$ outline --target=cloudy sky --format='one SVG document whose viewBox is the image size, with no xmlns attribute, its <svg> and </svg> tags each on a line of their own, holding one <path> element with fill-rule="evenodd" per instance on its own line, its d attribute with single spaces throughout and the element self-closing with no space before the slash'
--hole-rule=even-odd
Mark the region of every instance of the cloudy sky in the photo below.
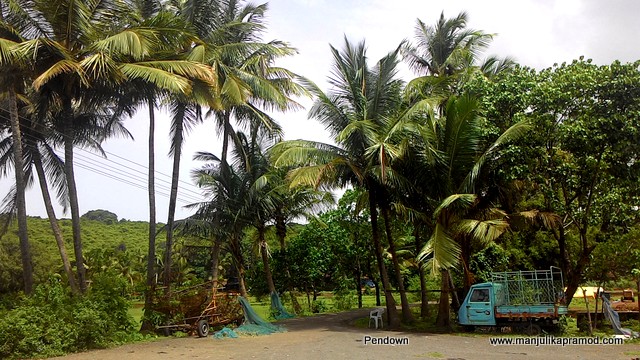
<svg viewBox="0 0 640 360">
<path fill-rule="evenodd" d="M 640 1 L 632 0 L 469 0 L 465 1 L 351 0 L 273 0 L 269 2 L 267 39 L 285 40 L 298 49 L 299 54 L 279 64 L 309 78 L 325 89 L 331 63 L 329 43 L 340 48 L 346 35 L 352 42 L 366 40 L 371 64 L 396 47 L 404 39 L 412 39 L 417 17 L 429 25 L 435 23 L 442 12 L 450 18 L 465 10 L 469 16 L 469 27 L 497 35 L 486 54 L 513 57 L 521 64 L 540 69 L 584 56 L 599 64 L 608 64 L 617 59 L 625 63 L 640 59 L 640 23 L 636 20 L 640 11 Z M 146 110 L 126 122 L 136 141 L 120 139 L 110 140 L 104 145 L 109 159 L 102 159 L 87 151 L 78 150 L 77 162 L 79 166 L 76 172 L 81 214 L 93 209 L 106 209 L 116 213 L 119 217 L 131 220 L 147 220 L 148 216 L 146 184 L 147 142 Z M 221 142 L 213 127 L 206 123 L 192 130 L 185 141 L 178 206 L 198 201 L 200 191 L 192 185 L 189 172 L 200 165 L 190 160 L 195 151 L 220 152 Z M 157 143 L 156 160 L 158 173 L 158 221 L 166 223 L 171 163 L 168 153 L 168 116 L 161 114 L 156 132 Z M 285 130 L 286 140 L 299 138 L 328 141 L 327 134 L 321 126 L 306 117 L 306 110 L 293 113 L 275 114 Z M 34 216 L 46 217 L 39 190 L 30 190 L 27 197 L 27 213 Z M 191 213 L 179 207 L 176 217 L 183 218 Z M 11 184 L 4 179 L 0 184 L 2 194 Z M 411 75 L 407 69 L 401 73 L 407 81 Z M 58 217 L 69 217 L 58 208 Z M 311 100 L 300 100 L 308 108 Z"/>
</svg>

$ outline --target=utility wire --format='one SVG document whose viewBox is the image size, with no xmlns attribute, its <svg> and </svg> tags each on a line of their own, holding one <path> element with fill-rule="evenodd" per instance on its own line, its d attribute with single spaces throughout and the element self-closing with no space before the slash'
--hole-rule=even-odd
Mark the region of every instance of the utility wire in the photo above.
<svg viewBox="0 0 640 360">
<path fill-rule="evenodd" d="M 83 155 L 78 153 L 74 154 L 74 157 L 78 156 L 77 157 L 93 163 L 98 162 L 98 165 L 104 165 L 99 162 L 105 160 L 116 165 L 121 167 L 146 176 L 146 173 L 142 171 L 132 168 L 112 160 L 106 159 L 96 154 L 91 152 L 85 151 L 97 159 L 92 159 Z M 182 190 L 183 194 L 196 199 L 199 200 L 201 199 L 201 193 L 185 188 L 178 188 Z M 156 186 L 162 188 L 170 189 L 171 184 L 168 180 L 156 179 Z M 115 171 L 120 173 L 126 176 L 133 177 L 138 176 L 132 173 L 122 169 L 115 167 L 110 167 L 111 171 Z M 135 180 L 142 181 L 146 187 L 147 179 L 137 177 Z"/>
<path fill-rule="evenodd" d="M 118 169 L 110 168 L 108 173 L 105 171 L 101 164 L 90 159 L 87 159 L 78 154 L 73 156 L 77 157 L 74 162 L 86 170 L 88 170 L 108 177 L 139 188 L 147 191 L 146 182 L 142 179 L 133 177 L 131 178 L 130 174 Z M 203 199 L 179 193 L 177 198 L 184 203 L 199 202 Z M 156 193 L 169 197 L 170 188 L 163 186 L 156 188 Z M 59 157 L 61 155 L 56 153 Z"/>
<path fill-rule="evenodd" d="M 119 174 L 130 178 L 131 179 L 122 178 L 113 174 L 108 173 L 90 165 L 91 164 L 104 167 L 105 163 L 99 163 L 93 162 L 88 158 L 84 157 L 78 153 L 75 154 L 78 160 L 83 160 L 90 163 L 86 164 L 81 161 L 76 161 L 80 168 L 84 169 L 129 185 L 140 189 L 147 190 L 146 183 L 146 179 L 140 180 L 137 176 L 130 173 L 125 170 L 118 170 Z M 202 201 L 202 194 L 198 192 L 182 187 L 178 186 L 182 193 L 179 192 L 178 199 L 181 202 L 187 204 L 193 202 L 197 203 Z M 73 145 L 75 148 L 92 156 L 96 157 L 100 161 L 107 161 L 138 173 L 146 175 L 147 173 L 137 170 L 113 160 L 101 156 L 78 146 Z M 146 166 L 127 159 L 113 153 L 106 151 L 105 152 L 115 157 L 136 165 L 148 170 Z M 157 194 L 168 197 L 170 196 L 161 190 L 168 190 L 160 184 L 159 189 L 155 189 Z M 41 140 L 30 134 L 23 134 L 24 137 L 40 142 Z M 49 136 L 41 131 L 34 129 L 29 129 L 44 136 Z M 170 176 L 161 172 L 157 171 L 154 173 L 170 178 Z M 179 179 L 179 182 L 190 186 L 196 188 L 195 186 Z M 169 183 L 168 181 L 160 179 L 155 179 L 160 182 Z M 143 181 L 144 184 L 135 183 L 134 181 Z M 56 152 L 56 155 L 62 158 L 65 157 Z M 0 118 L 8 119 L 6 116 L 0 115 Z M 54 131 L 64 137 L 65 135 L 53 130 Z M 21 116 L 20 117 L 28 121 L 31 121 Z M 113 167 L 109 168 L 114 171 Z M 193 201 L 186 201 L 188 199 Z"/>
<path fill-rule="evenodd" d="M 148 167 L 142 164 L 135 162 L 113 153 L 105 150 L 101 150 L 106 154 L 110 155 L 141 167 L 147 171 L 142 174 L 147 175 L 148 173 Z M 105 160 L 115 163 L 121 166 L 126 167 L 126 166 L 121 164 L 116 161 L 107 158 L 85 149 L 85 148 L 74 145 L 74 148 Z M 200 196 L 200 189 L 196 186 L 190 183 L 183 180 L 178 180 L 178 182 L 183 184 L 194 189 L 195 190 L 189 190 L 183 187 L 178 187 L 185 191 L 191 191 L 199 196 Z M 162 172 L 156 170 L 154 173 L 165 177 L 172 180 L 172 176 Z M 30 129 L 30 130 L 46 137 L 50 135 L 40 130 L 34 129 Z M 50 129 L 64 138 L 66 135 L 54 129 Z M 24 116 L 19 115 L 19 117 L 27 121 L 32 121 Z M 0 115 L 0 118 L 4 118 L 6 120 L 10 120 L 6 116 Z M 0 107 L 0 109 L 8 112 L 7 108 Z M 40 139 L 33 137 L 32 138 L 40 142 Z M 168 182 L 167 180 L 158 179 L 156 180 Z"/>
</svg>

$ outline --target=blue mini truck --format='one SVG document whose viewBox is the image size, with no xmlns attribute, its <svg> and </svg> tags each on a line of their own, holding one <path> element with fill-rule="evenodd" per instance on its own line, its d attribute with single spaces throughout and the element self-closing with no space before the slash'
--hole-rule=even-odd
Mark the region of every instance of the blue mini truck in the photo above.
<svg viewBox="0 0 640 360">
<path fill-rule="evenodd" d="M 517 332 L 521 331 L 533 335 L 539 334 L 543 328 L 551 328 L 557 326 L 559 318 L 568 312 L 564 300 L 564 287 L 561 269 L 552 266 L 549 270 L 498 272 L 491 274 L 491 282 L 480 283 L 472 286 L 460 308 L 458 314 L 459 324 L 470 330 L 480 327 L 497 328 L 503 331 L 510 330 Z"/>
</svg>

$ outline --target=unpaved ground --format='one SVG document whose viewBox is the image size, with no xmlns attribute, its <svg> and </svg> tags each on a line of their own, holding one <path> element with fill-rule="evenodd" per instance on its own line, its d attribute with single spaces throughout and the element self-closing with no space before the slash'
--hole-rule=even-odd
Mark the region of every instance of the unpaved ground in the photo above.
<svg viewBox="0 0 640 360">
<path fill-rule="evenodd" d="M 313 360 L 348 359 L 449 359 L 453 360 L 516 359 L 631 359 L 640 358 L 640 345 L 634 344 L 617 345 L 565 346 L 493 346 L 489 344 L 489 337 L 485 335 L 474 335 L 468 336 L 408 333 L 382 330 L 356 328 L 348 324 L 350 320 L 369 315 L 366 309 L 339 314 L 330 314 L 313 317 L 286 320 L 279 323 L 287 328 L 288 332 L 256 337 L 242 337 L 237 339 L 189 338 L 170 338 L 152 342 L 133 344 L 111 349 L 76 354 L 55 359 L 74 360 L 84 359 L 107 360 L 167 360 L 190 359 L 272 359 L 276 360 L 291 359 Z M 409 339 L 409 345 L 364 345 L 363 340 L 366 335 L 379 336 L 405 337 Z"/>
</svg>

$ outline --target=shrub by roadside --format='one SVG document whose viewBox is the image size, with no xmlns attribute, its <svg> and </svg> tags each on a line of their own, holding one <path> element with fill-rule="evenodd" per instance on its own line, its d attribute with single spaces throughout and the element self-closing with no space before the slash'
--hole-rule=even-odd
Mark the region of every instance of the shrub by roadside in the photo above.
<svg viewBox="0 0 640 360">
<path fill-rule="evenodd" d="M 84 296 L 72 296 L 57 278 L 52 277 L 49 282 L 38 286 L 32 296 L 23 298 L 17 306 L 0 314 L 0 358 L 5 359 L 55 356 L 90 349 L 101 348 L 134 340 L 140 337 L 132 318 L 126 313 L 129 305 L 125 297 L 126 282 L 122 279 L 107 273 L 94 275 L 92 286 Z"/>
</svg>

